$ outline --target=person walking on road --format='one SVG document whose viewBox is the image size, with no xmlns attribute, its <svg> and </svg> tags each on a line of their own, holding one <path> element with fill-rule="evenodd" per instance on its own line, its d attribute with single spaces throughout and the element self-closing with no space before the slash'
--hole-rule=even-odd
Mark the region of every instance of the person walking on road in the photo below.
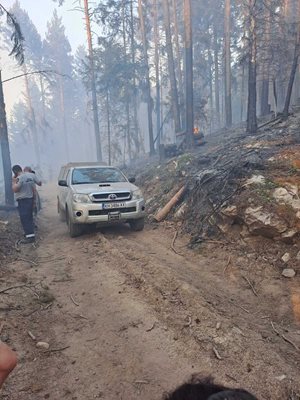
<svg viewBox="0 0 300 400">
<path fill-rule="evenodd" d="M 42 183 L 38 179 L 34 173 L 23 172 L 20 165 L 15 165 L 12 169 L 14 175 L 12 189 L 15 194 L 15 198 L 18 204 L 18 209 L 21 223 L 25 234 L 25 239 L 21 242 L 26 243 L 33 243 L 35 240 L 34 223 L 33 216 L 34 198 L 34 194 L 35 184 L 41 187 Z"/>
</svg>

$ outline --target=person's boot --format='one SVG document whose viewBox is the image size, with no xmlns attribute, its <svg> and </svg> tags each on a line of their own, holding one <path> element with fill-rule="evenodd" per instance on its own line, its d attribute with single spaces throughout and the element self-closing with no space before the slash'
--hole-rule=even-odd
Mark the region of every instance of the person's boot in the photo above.
<svg viewBox="0 0 300 400">
<path fill-rule="evenodd" d="M 34 236 L 32 237 L 26 237 L 19 242 L 22 244 L 30 244 L 35 242 L 35 238 Z"/>
</svg>

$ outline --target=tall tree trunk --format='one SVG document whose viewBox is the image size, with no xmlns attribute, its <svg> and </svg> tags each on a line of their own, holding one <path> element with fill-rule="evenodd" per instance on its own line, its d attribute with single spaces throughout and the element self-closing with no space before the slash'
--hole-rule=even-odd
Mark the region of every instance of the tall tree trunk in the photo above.
<svg viewBox="0 0 300 400">
<path fill-rule="evenodd" d="M 213 125 L 214 121 L 212 115 L 213 117 L 213 111 L 214 107 L 213 102 L 213 78 L 212 71 L 213 63 L 211 50 L 209 47 L 208 51 L 208 55 L 209 73 L 209 89 L 210 97 L 209 95 L 210 105 L 210 132 L 212 132 Z"/>
<path fill-rule="evenodd" d="M 213 34 L 214 44 L 214 72 L 215 70 L 214 78 L 215 86 L 214 84 L 215 90 L 215 100 L 216 114 L 217 128 L 219 128 L 221 124 L 220 107 L 220 95 L 219 74 L 219 58 L 218 39 L 216 23 L 214 23 L 214 30 Z"/>
<path fill-rule="evenodd" d="M 144 58 L 146 73 L 146 78 L 145 82 L 147 99 L 148 123 L 149 144 L 150 150 L 150 156 L 155 154 L 154 142 L 153 131 L 153 126 L 152 115 L 153 107 L 151 93 L 150 74 L 148 56 L 148 50 L 146 33 L 145 26 L 145 22 L 144 18 L 142 0 L 138 0 L 138 8 L 140 24 L 141 31 L 142 37 L 144 54 Z"/>
<path fill-rule="evenodd" d="M 46 109 L 45 92 L 43 78 L 41 74 L 39 76 L 40 84 L 40 88 L 42 104 L 42 115 L 43 123 L 47 122 L 46 121 Z"/>
<path fill-rule="evenodd" d="M 298 65 L 296 72 L 294 87 L 293 94 L 293 104 L 298 104 L 299 102 L 300 83 L 300 66 Z"/>
<path fill-rule="evenodd" d="M 261 116 L 264 116 L 270 113 L 269 105 L 269 84 L 268 73 L 265 68 L 267 67 L 264 64 L 263 66 L 263 76 L 261 88 L 261 108 L 260 112 Z"/>
<path fill-rule="evenodd" d="M 140 135 L 140 130 L 138 120 L 138 107 L 137 94 L 136 75 L 134 70 L 134 75 L 132 80 L 133 90 L 133 108 L 134 130 L 135 133 L 133 137 L 135 144 L 136 153 L 138 154 L 142 151 L 144 151 L 143 141 Z M 135 36 L 134 18 L 133 3 L 134 0 L 130 0 L 130 24 L 131 30 L 130 28 L 131 60 L 132 64 L 135 70 L 136 58 L 136 53 L 134 36 Z"/>
<path fill-rule="evenodd" d="M 95 73 L 94 56 L 92 39 L 90 17 L 88 0 L 84 0 L 84 5 L 85 17 L 87 36 L 89 55 L 90 71 L 91 90 L 92 94 L 93 114 L 94 129 L 96 148 L 96 153 L 97 161 L 102 161 L 102 153 L 100 131 L 99 122 L 98 107 L 96 87 L 95 77 Z"/>
<path fill-rule="evenodd" d="M 132 157 L 131 140 L 131 126 L 130 109 L 129 86 L 129 81 L 125 81 L 125 101 L 126 123 L 126 131 L 127 143 L 129 160 L 131 161 Z M 124 56 L 124 60 L 125 66 L 127 63 L 127 45 L 126 28 L 125 24 L 126 18 L 126 11 L 125 7 L 126 7 L 124 0 L 122 0 L 122 8 L 123 12 L 122 21 L 122 29 Z"/>
<path fill-rule="evenodd" d="M 10 152 L 9 143 L 6 115 L 4 97 L 3 91 L 1 69 L 0 72 L 0 140 L 1 154 L 3 170 L 4 179 L 5 199 L 5 204 L 8 206 L 14 206 L 14 197 L 12 189 L 12 177 Z"/>
<path fill-rule="evenodd" d="M 263 69 L 263 76 L 261 90 L 261 107 L 260 112 L 262 116 L 266 115 L 270 113 L 269 98 L 269 86 L 270 64 L 271 60 L 270 53 L 270 42 L 271 20 L 272 16 L 270 6 L 270 0 L 266 1 L 266 9 L 267 7 L 266 14 L 265 23 L 266 29 L 265 27 L 264 42 L 265 40 L 264 48 L 265 46 L 264 54 L 264 59 L 262 67 Z"/>
<path fill-rule="evenodd" d="M 225 25 L 225 42 L 224 40 L 225 46 L 225 115 L 226 127 L 231 127 L 232 123 L 232 107 L 231 88 L 232 84 L 231 83 L 231 0 L 225 0 L 225 19 L 224 17 Z"/>
<path fill-rule="evenodd" d="M 275 111 L 275 117 L 277 117 L 278 111 L 278 99 L 276 83 L 276 79 L 274 76 L 272 80 L 273 92 L 274 101 Z"/>
<path fill-rule="evenodd" d="M 242 68 L 241 86 L 241 100 L 240 117 L 240 121 L 242 122 L 244 117 L 244 113 L 245 95 L 245 66 L 243 63 Z"/>
<path fill-rule="evenodd" d="M 186 97 L 186 131 L 188 147 L 192 149 L 194 142 L 194 137 L 193 133 L 194 127 L 194 121 L 193 98 L 193 46 L 192 29 L 191 6 L 191 0 L 184 0 L 184 15 L 185 47 L 185 75 Z"/>
<path fill-rule="evenodd" d="M 108 165 L 111 165 L 111 134 L 110 117 L 110 106 L 109 95 L 109 91 L 107 88 L 106 95 L 106 102 L 107 120 L 107 124 L 108 142 Z"/>
<path fill-rule="evenodd" d="M 257 107 L 257 94 L 256 90 L 257 78 L 257 34 L 256 30 L 257 28 L 255 10 L 255 6 L 256 0 L 250 0 L 250 5 L 249 9 L 250 13 L 249 30 L 249 68 L 248 75 L 249 73 L 248 82 L 248 100 L 247 123 L 247 133 L 252 134 L 257 133 L 257 115 L 256 111 Z"/>
<path fill-rule="evenodd" d="M 181 118 L 181 124 L 183 128 L 185 126 L 184 105 L 184 86 L 183 82 L 182 63 L 182 56 L 179 41 L 179 29 L 178 25 L 177 4 L 177 0 L 172 0 L 173 10 L 173 21 L 174 27 L 175 47 L 175 51 L 177 63 L 177 73 L 178 77 L 179 95 L 180 106 Z"/>
<path fill-rule="evenodd" d="M 32 138 L 35 155 L 36 161 L 39 166 L 41 165 L 40 154 L 39 145 L 39 141 L 37 127 L 35 112 L 32 104 L 32 100 L 30 91 L 28 74 L 26 65 L 24 62 L 23 67 L 23 68 L 25 83 L 25 88 L 27 105 L 30 116 Z"/>
<path fill-rule="evenodd" d="M 60 104 L 61 116 L 63 135 L 65 144 L 66 160 L 68 162 L 70 161 L 69 144 L 68 135 L 68 131 L 66 119 L 65 104 L 65 97 L 63 83 L 62 78 L 63 77 L 59 76 L 59 80 L 60 100 Z"/>
<path fill-rule="evenodd" d="M 293 87 L 298 64 L 300 45 L 299 40 L 299 36 L 296 41 L 294 53 L 293 62 L 288 85 L 283 112 L 283 116 L 284 118 L 288 118 L 290 105 Z"/>
<path fill-rule="evenodd" d="M 297 29 L 295 35 L 295 43 L 293 61 L 288 84 L 284 107 L 283 112 L 283 118 L 288 118 L 291 99 L 296 74 L 297 70 L 299 57 L 300 47 L 300 23 L 298 19 Z M 300 16 L 300 1 L 298 1 L 298 16 Z M 290 3 L 290 7 L 292 8 L 292 6 Z"/>
<path fill-rule="evenodd" d="M 154 32 L 155 54 L 155 68 L 156 90 L 156 126 L 157 146 L 158 150 L 161 142 L 161 109 L 160 86 L 160 73 L 159 66 L 160 68 L 159 51 L 159 43 L 158 20 L 158 15 L 157 0 L 154 0 Z"/>
<path fill-rule="evenodd" d="M 160 135 L 162 139 L 164 136 L 164 105 L 163 101 L 161 101 L 160 108 L 161 108 L 161 114 L 160 118 L 161 122 Z M 163 86 L 161 83 L 160 88 L 160 96 L 161 100 L 163 99 L 164 92 L 163 90 Z M 160 65 L 160 81 L 162 81 L 163 73 L 163 69 L 161 63 Z"/>
<path fill-rule="evenodd" d="M 283 2 L 284 14 L 286 21 L 290 21 L 291 17 L 291 0 L 284 0 Z"/>
<path fill-rule="evenodd" d="M 180 111 L 177 84 L 175 70 L 175 66 L 173 50 L 171 31 L 170 22 L 170 12 L 168 0 L 163 0 L 164 20 L 164 24 L 166 36 L 166 50 L 168 58 L 168 68 L 169 76 L 171 91 L 171 96 L 173 115 L 175 127 L 175 131 L 176 133 L 181 131 Z"/>
</svg>

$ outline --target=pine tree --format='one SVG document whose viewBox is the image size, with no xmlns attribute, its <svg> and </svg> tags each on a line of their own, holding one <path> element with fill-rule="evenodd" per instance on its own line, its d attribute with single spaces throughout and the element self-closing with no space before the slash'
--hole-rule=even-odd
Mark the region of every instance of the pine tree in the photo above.
<svg viewBox="0 0 300 400">
<path fill-rule="evenodd" d="M 64 161 L 70 161 L 70 149 L 69 144 L 70 140 L 69 135 L 69 115 L 67 103 L 73 97 L 72 72 L 72 62 L 71 47 L 68 39 L 65 33 L 65 29 L 62 23 L 62 19 L 58 17 L 57 11 L 55 9 L 52 19 L 47 25 L 46 37 L 44 41 L 44 45 L 45 63 L 49 69 L 57 72 L 58 74 L 56 79 L 52 81 L 49 87 L 51 102 L 50 106 L 52 117 L 51 123 L 56 132 L 60 132 L 60 138 L 56 138 L 58 143 L 64 143 L 64 150 L 61 154 L 61 159 Z"/>
<path fill-rule="evenodd" d="M 2 77 L 0 68 L 0 140 L 1 154 L 4 182 L 4 187 L 5 199 L 5 204 L 11 207 L 14 203 L 14 198 L 12 190 L 11 160 L 6 116 L 5 103 L 4 99 Z M 19 64 L 20 66 L 24 61 L 24 46 L 23 48 L 24 38 L 19 24 L 14 16 L 5 9 L 0 2 L 0 16 L 5 16 L 7 25 L 11 28 L 10 43 L 12 46 L 9 55 L 14 56 Z"/>
<path fill-rule="evenodd" d="M 40 140 L 38 131 L 36 111 L 32 99 L 30 83 L 32 79 L 28 74 L 31 71 L 40 69 L 42 57 L 42 40 L 35 26 L 31 20 L 27 12 L 20 7 L 20 2 L 16 0 L 11 9 L 10 10 L 17 19 L 22 27 L 22 31 L 26 39 L 25 56 L 22 68 L 24 74 L 25 90 L 24 94 L 29 114 L 30 114 L 30 125 L 31 133 L 30 140 L 34 149 L 35 160 L 38 165 L 41 165 L 40 148 L 39 144 Z"/>
</svg>

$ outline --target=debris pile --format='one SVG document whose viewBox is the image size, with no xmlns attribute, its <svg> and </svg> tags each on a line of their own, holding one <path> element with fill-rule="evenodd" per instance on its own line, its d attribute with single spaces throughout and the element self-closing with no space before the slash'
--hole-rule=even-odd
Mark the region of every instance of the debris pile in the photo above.
<svg viewBox="0 0 300 400">
<path fill-rule="evenodd" d="M 145 194 L 149 220 L 155 222 L 165 219 L 174 223 L 191 236 L 191 244 L 197 244 L 211 238 L 233 241 L 258 236 L 288 244 L 294 244 L 300 232 L 300 134 L 297 129 L 300 124 L 300 115 L 296 114 L 287 121 L 278 121 L 266 126 L 255 136 L 248 136 L 239 128 L 226 133 L 227 137 L 212 136 L 198 153 L 185 154 L 168 161 L 164 164 L 146 166 L 138 176 L 138 184 L 142 186 Z"/>
</svg>

